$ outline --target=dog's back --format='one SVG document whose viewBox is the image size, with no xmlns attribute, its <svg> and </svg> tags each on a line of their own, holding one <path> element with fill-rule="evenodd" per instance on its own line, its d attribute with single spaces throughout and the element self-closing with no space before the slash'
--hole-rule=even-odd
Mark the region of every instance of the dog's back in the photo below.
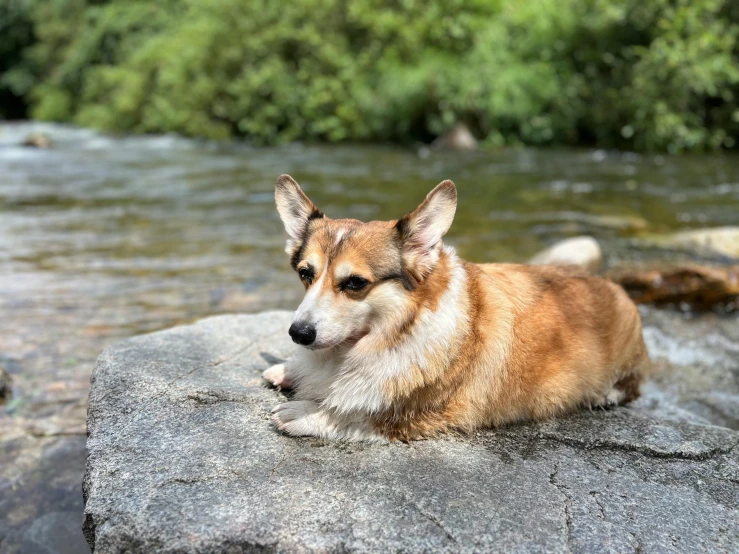
<svg viewBox="0 0 739 554">
<path fill-rule="evenodd" d="M 638 385 L 648 368 L 648 358 L 643 340 L 640 316 L 634 304 L 619 286 L 603 278 L 590 276 L 575 268 L 502 264 L 478 265 L 493 309 L 510 309 L 513 313 L 513 335 L 508 364 L 510 377 L 499 401 L 510 404 L 506 410 L 494 405 L 490 411 L 491 423 L 502 423 L 512 418 L 547 418 L 581 405 L 604 406 L 631 401 L 638 396 Z M 499 297 L 506 297 L 505 308 L 500 308 Z"/>
</svg>

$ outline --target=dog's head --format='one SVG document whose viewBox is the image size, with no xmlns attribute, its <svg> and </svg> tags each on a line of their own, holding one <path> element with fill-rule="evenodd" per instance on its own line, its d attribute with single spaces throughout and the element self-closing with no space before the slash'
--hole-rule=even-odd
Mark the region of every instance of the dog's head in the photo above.
<svg viewBox="0 0 739 554">
<path fill-rule="evenodd" d="M 416 209 L 398 220 L 363 223 L 353 219 L 329 219 L 311 201 L 289 175 L 281 175 L 277 182 L 275 197 L 278 211 L 289 237 L 286 250 L 291 257 L 291 263 L 306 288 L 306 294 L 295 314 L 289 332 L 294 342 L 314 350 L 355 342 L 374 330 L 385 329 L 390 321 L 402 319 L 409 307 L 413 291 L 427 278 L 438 262 L 442 246 L 441 240 L 451 226 L 456 208 L 456 190 L 452 181 L 446 180 L 433 189 Z"/>
</svg>

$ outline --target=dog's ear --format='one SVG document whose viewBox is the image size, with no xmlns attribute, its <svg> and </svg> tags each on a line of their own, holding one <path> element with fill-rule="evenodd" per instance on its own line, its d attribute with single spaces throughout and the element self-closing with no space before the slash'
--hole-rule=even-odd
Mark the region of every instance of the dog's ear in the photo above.
<svg viewBox="0 0 739 554">
<path fill-rule="evenodd" d="M 289 237 L 286 250 L 289 254 L 294 248 L 302 243 L 311 220 L 324 217 L 324 215 L 305 194 L 295 180 L 287 174 L 283 174 L 277 180 L 275 195 L 277 209 Z"/>
<path fill-rule="evenodd" d="M 456 187 L 452 181 L 445 180 L 432 190 L 421 204 L 412 212 L 397 221 L 396 228 L 401 236 L 403 261 L 405 266 L 418 280 L 422 280 L 437 263 L 441 247 L 441 239 L 447 232 L 452 224 L 456 209 L 457 199 Z"/>
</svg>

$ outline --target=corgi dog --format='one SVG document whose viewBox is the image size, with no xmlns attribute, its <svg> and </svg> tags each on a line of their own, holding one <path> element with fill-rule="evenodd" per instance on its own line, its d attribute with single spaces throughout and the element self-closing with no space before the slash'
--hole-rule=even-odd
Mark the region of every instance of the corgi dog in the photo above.
<svg viewBox="0 0 739 554">
<path fill-rule="evenodd" d="M 307 292 L 288 329 L 293 341 L 303 347 L 294 358 L 265 370 L 263 377 L 274 386 L 294 390 L 292 399 L 274 408 L 272 422 L 288 435 L 355 441 L 413 440 L 530 420 L 543 420 L 584 407 L 609 407 L 635 400 L 649 365 L 638 310 L 618 285 L 572 268 L 502 264 L 474 264 L 463 261 L 441 241 L 453 222 L 457 200 L 456 186 L 448 179 L 438 185 L 415 210 L 397 220 L 367 222 L 326 218 L 289 175 L 281 175 L 276 184 L 276 206 L 288 236 L 286 251 Z"/>
</svg>

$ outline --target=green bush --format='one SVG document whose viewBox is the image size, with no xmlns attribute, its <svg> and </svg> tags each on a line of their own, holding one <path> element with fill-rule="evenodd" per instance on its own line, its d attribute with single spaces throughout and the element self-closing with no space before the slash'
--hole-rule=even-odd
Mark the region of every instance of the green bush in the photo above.
<svg viewBox="0 0 739 554">
<path fill-rule="evenodd" d="M 349 0 L 159 0 L 155 3 L 141 0 L 0 0 L 0 31 L 15 17 L 14 36 L 0 34 L 0 59 L 0 92 L 24 99 L 34 118 L 74 122 L 103 129 L 139 132 L 169 131 L 212 138 L 243 136 L 258 145 L 296 140 L 431 140 L 462 120 L 489 144 L 587 144 L 643 150 L 699 150 L 735 147 L 739 132 L 739 10 L 731 0 Z"/>
<path fill-rule="evenodd" d="M 24 54 L 33 41 L 33 26 L 29 11 L 29 0 L 0 0 L 0 117 L 11 118 L 23 117 L 26 113 L 24 98 L 36 82 L 34 75 L 30 71 L 24 59 Z"/>
</svg>

